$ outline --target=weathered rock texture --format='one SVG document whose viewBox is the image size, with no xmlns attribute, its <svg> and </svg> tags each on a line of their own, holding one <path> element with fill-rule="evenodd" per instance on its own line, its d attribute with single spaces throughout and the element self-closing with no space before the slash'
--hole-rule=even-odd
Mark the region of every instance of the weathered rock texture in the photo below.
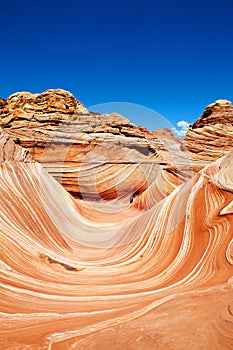
<svg viewBox="0 0 233 350">
<path fill-rule="evenodd" d="M 27 150 L 16 144 L 11 137 L 7 134 L 0 128 L 0 162 L 6 162 L 25 161 L 23 162 L 29 161 L 27 162 L 32 161 L 32 157 Z"/>
<path fill-rule="evenodd" d="M 6 101 L 4 99 L 0 98 L 0 118 L 6 104 Z"/>
<path fill-rule="evenodd" d="M 35 95 L 25 92 L 15 94 L 10 96 L 4 104 L 4 108 L 1 117 L 1 126 L 19 145 L 27 149 L 35 161 L 42 163 L 53 176 L 70 192 L 76 197 L 88 197 L 96 199 L 96 190 L 85 188 L 80 189 L 80 178 L 88 177 L 88 164 L 92 163 L 92 167 L 98 167 L 98 176 L 100 177 L 107 172 L 112 176 L 112 170 L 108 170 L 109 166 L 115 163 L 115 173 L 121 173 L 123 167 L 132 168 L 131 173 L 134 178 L 134 167 L 140 163 L 142 168 L 148 161 L 154 161 L 154 165 L 163 163 L 175 174 L 179 167 L 180 181 L 189 176 L 187 171 L 183 172 L 183 166 L 179 166 L 179 157 L 187 158 L 186 154 L 180 150 L 180 143 L 170 139 L 162 138 L 144 128 L 134 125 L 126 118 L 116 113 L 101 115 L 93 112 L 89 113 L 86 108 L 69 93 L 63 90 L 49 90 L 43 93 Z M 108 191 L 104 187 L 98 189 L 98 195 L 116 198 L 116 187 Z M 137 186 L 133 185 L 130 179 L 128 188 L 124 190 L 127 197 L 131 193 L 142 191 Z"/>
<path fill-rule="evenodd" d="M 0 131 L 0 338 L 0 350 L 61 350 L 65 349 L 86 350 L 140 350 L 144 349 L 177 350 L 197 349 L 228 350 L 233 349 L 233 150 L 221 158 L 205 166 L 201 171 L 192 175 L 180 147 L 181 141 L 175 139 L 166 131 L 158 131 L 157 136 L 135 126 L 129 127 L 130 122 L 121 117 L 119 124 L 134 132 L 143 132 L 143 137 L 128 136 L 130 143 L 134 137 L 138 140 L 131 149 L 125 139 L 119 144 L 98 143 L 101 137 L 114 137 L 112 133 L 86 133 L 87 137 L 92 137 L 90 144 L 78 142 L 78 136 L 74 134 L 74 145 L 64 141 L 72 132 L 72 126 L 91 117 L 79 103 L 79 115 L 70 114 L 67 129 L 57 130 L 51 120 L 58 120 L 65 108 L 54 114 L 40 112 L 36 117 L 21 106 L 13 119 L 8 100 L 1 123 L 10 134 Z M 82 199 L 70 195 L 42 166 L 54 174 L 58 166 L 54 163 L 56 152 L 66 164 L 67 170 L 66 179 L 74 166 L 77 173 L 79 190 L 83 195 Z M 181 181 L 178 176 L 178 166 L 174 171 L 165 156 L 171 157 L 171 152 L 179 154 L 172 162 L 182 164 Z M 50 129 L 58 133 L 58 143 L 54 138 L 45 153 L 46 137 L 51 138 Z M 159 146 L 152 152 L 144 153 L 140 147 L 147 149 L 142 143 Z M 47 157 L 44 163 L 35 162 L 30 157 L 40 160 Z M 128 197 L 134 191 L 134 199 L 131 204 Z M 30 121 L 27 129 L 25 125 L 26 120 Z M 40 128 L 39 117 L 44 127 Z M 85 134 L 81 132 L 82 141 Z"/>
<path fill-rule="evenodd" d="M 1 109 L 5 106 L 6 102 L 4 99 L 0 98 L 0 109 Z"/>
<path fill-rule="evenodd" d="M 228 151 L 232 149 L 233 133 L 233 107 L 231 102 L 226 100 L 219 100 L 207 106 L 204 112 L 196 122 L 190 126 L 185 139 L 185 144 L 190 152 L 190 157 L 195 160 L 213 161 L 225 155 Z"/>
</svg>

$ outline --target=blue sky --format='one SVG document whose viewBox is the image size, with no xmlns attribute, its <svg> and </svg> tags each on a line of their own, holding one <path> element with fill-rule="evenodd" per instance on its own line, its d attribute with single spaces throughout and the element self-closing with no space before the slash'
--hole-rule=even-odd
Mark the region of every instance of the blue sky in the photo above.
<svg viewBox="0 0 233 350">
<path fill-rule="evenodd" d="M 4 98 L 17 91 L 41 92 L 49 88 L 62 88 L 70 91 L 87 106 L 113 102 L 123 102 L 139 104 L 158 112 L 175 125 L 180 120 L 194 122 L 207 105 L 220 98 L 233 100 L 233 47 L 232 43 L 233 33 L 232 17 L 233 13 L 233 0 L 204 0 L 186 1 L 182 0 L 106 1 L 71 1 L 49 0 L 33 1 L 21 0 L 1 3 L 1 52 L 0 56 L 1 72 L 0 97 Z M 133 121 L 154 129 L 154 121 L 140 116 Z"/>
</svg>

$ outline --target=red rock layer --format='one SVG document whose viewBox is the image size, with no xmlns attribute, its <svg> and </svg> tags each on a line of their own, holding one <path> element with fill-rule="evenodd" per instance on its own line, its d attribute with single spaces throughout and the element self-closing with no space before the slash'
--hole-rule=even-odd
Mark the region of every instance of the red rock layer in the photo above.
<svg viewBox="0 0 233 350">
<path fill-rule="evenodd" d="M 184 145 L 165 131 L 158 131 L 155 135 L 130 123 L 126 118 L 115 114 L 102 116 L 91 114 L 67 92 L 50 90 L 41 95 L 19 94 L 11 96 L 4 105 L 1 120 L 4 131 L 0 131 L 0 350 L 62 350 L 67 349 L 84 350 L 152 349 L 169 350 L 224 350 L 233 349 L 233 151 L 206 166 L 200 172 L 193 174 L 187 155 L 182 149 Z M 199 169 L 213 156 L 195 158 L 190 145 L 193 164 Z M 75 198 L 66 191 L 64 187 L 75 193 Z M 49 173 L 62 182 L 63 187 Z M 208 149 L 212 155 L 214 147 Z M 133 201 L 128 200 L 133 193 Z"/>
<path fill-rule="evenodd" d="M 233 180 L 232 176 L 233 152 L 226 157 L 208 166 L 199 175 L 174 189 L 169 195 L 160 197 L 153 181 L 148 189 L 139 195 L 137 201 L 144 201 L 143 210 L 134 203 L 125 202 L 121 197 L 114 202 L 82 201 L 73 199 L 56 180 L 44 171 L 40 164 L 29 162 L 2 162 L 0 166 L 0 260 L 0 311 L 0 349 L 110 349 L 211 349 L 216 350 L 231 349 L 233 345 L 233 219 Z M 142 174 L 138 173 L 137 182 L 142 182 Z M 119 176 L 118 181 L 124 186 L 124 182 Z"/>
<path fill-rule="evenodd" d="M 124 167 L 130 168 L 131 178 L 135 177 L 134 171 L 139 165 L 142 169 L 148 161 L 164 165 L 182 181 L 190 176 L 190 171 L 186 171 L 189 160 L 184 152 L 180 151 L 180 143 L 170 138 L 165 142 L 165 138 L 157 137 L 156 134 L 133 124 L 126 118 L 116 113 L 101 115 L 93 112 L 89 113 L 85 107 L 68 92 L 63 90 L 48 90 L 41 94 L 32 94 L 25 92 L 12 95 L 7 100 L 0 119 L 2 127 L 12 138 L 15 142 L 27 149 L 35 161 L 39 162 L 74 196 L 80 198 L 89 196 L 96 200 L 96 194 L 91 189 L 85 189 L 80 182 L 82 178 L 89 176 L 88 163 L 92 169 L 96 169 L 96 177 L 101 178 L 107 172 L 111 176 L 113 163 L 115 174 L 121 174 Z M 108 185 L 100 185 L 97 190 L 98 196 L 110 199 L 116 198 L 116 188 L 108 189 Z M 143 192 L 139 185 L 135 186 L 129 178 L 129 187 L 124 189 L 127 196 L 135 192 Z"/>
<path fill-rule="evenodd" d="M 231 102 L 226 100 L 219 100 L 208 106 L 198 120 L 190 126 L 185 139 L 186 148 L 190 151 L 189 156 L 195 161 L 212 161 L 221 157 L 232 149 L 233 129 L 233 107 Z"/>
<path fill-rule="evenodd" d="M 16 144 L 11 137 L 7 134 L 0 128 L 0 161 L 1 163 L 7 161 L 5 162 L 24 161 L 31 161 L 32 157 L 27 150 Z"/>
</svg>

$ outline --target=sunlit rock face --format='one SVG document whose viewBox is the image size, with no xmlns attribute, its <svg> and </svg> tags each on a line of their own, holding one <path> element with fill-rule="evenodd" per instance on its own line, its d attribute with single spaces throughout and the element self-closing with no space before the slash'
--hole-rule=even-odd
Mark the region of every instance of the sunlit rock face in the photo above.
<svg viewBox="0 0 233 350">
<path fill-rule="evenodd" d="M 4 102 L 0 119 L 1 126 L 12 138 L 16 143 L 27 149 L 35 161 L 39 162 L 76 198 L 88 197 L 95 200 L 99 197 L 116 198 L 116 189 L 114 184 L 103 184 L 102 176 L 112 178 L 112 165 L 114 164 L 115 176 L 123 173 L 126 167 L 129 175 L 125 175 L 125 182 L 128 181 L 129 185 L 121 190 L 128 196 L 133 193 L 137 194 L 145 189 L 146 184 L 142 189 L 133 179 L 137 179 L 134 172 L 140 161 L 142 172 L 145 166 L 147 173 L 148 161 L 156 167 L 156 163 L 165 165 L 165 172 L 170 171 L 170 174 L 164 174 L 164 176 L 174 177 L 174 172 L 176 177 L 173 181 L 177 182 L 177 174 L 181 182 L 189 177 L 191 173 L 189 159 L 181 148 L 180 142 L 174 137 L 162 137 L 144 128 L 131 123 L 128 119 L 116 113 L 100 115 L 90 111 L 69 92 L 59 89 L 57 90 L 48 90 L 40 94 L 33 94 L 26 92 L 13 94 Z M 93 175 L 93 169 L 99 183 L 97 193 L 90 188 L 93 178 L 88 183 L 87 178 Z M 82 185 L 82 178 L 85 178 L 85 186 Z"/>
<path fill-rule="evenodd" d="M 158 151 L 146 154 L 123 145 L 102 143 L 87 151 L 77 172 L 79 190 L 83 197 L 72 195 L 53 177 L 47 163 L 35 162 L 31 146 L 22 148 L 23 136 L 14 136 L 14 129 L 20 134 L 17 122 L 13 119 L 14 128 L 6 123 L 5 131 L 0 130 L 0 267 L 0 349 L 66 350 L 153 349 L 169 350 L 204 349 L 218 350 L 233 349 L 233 151 L 228 152 L 225 156 L 209 163 L 197 173 L 190 171 L 187 160 L 180 149 L 179 142 L 164 131 L 157 133 L 157 143 L 162 145 L 162 135 L 164 151 L 158 147 Z M 67 152 L 79 158 L 79 148 L 69 148 L 66 143 Z M 64 161 L 64 155 L 56 151 L 56 143 L 47 152 L 57 152 Z M 47 148 L 42 146 L 40 159 L 46 156 Z M 105 161 L 113 152 L 115 161 Z M 35 140 L 34 150 L 39 149 Z M 33 126 L 32 131 L 36 133 L 37 128 Z M 133 191 L 133 202 L 129 198 Z M 55 167 L 51 159 L 50 167 Z M 165 162 L 166 155 L 171 158 Z M 179 166 L 182 170 L 178 177 Z"/>
<path fill-rule="evenodd" d="M 219 100 L 207 106 L 204 112 L 196 122 L 190 126 L 185 139 L 185 146 L 189 149 L 191 158 L 200 161 L 212 161 L 223 156 L 228 151 L 232 149 L 233 125 L 233 107 L 231 102 L 226 100 Z"/>
</svg>

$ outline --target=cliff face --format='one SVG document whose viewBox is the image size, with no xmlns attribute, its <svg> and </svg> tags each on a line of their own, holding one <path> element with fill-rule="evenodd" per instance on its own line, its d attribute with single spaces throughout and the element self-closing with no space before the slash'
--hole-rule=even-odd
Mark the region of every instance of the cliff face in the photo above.
<svg viewBox="0 0 233 350">
<path fill-rule="evenodd" d="M 40 95 L 21 93 L 12 96 L 3 103 L 0 134 L 0 325 L 0 350 L 58 350 L 62 349 L 131 350 L 203 349 L 224 350 L 233 349 L 233 150 L 215 161 L 208 162 L 197 140 L 199 152 L 195 153 L 190 145 L 188 152 L 181 150 L 193 143 L 174 138 L 167 130 L 159 130 L 153 133 L 131 124 L 129 120 L 117 114 L 103 115 L 88 112 L 85 107 L 66 92 L 61 90 L 50 90 Z M 206 120 L 209 115 L 200 119 L 190 130 L 197 130 L 199 135 L 212 155 L 214 148 L 209 137 L 201 136 L 202 129 L 216 126 L 212 119 Z M 214 109 L 220 108 L 221 124 L 230 127 L 222 105 L 217 108 L 214 103 Z M 187 153 L 191 155 L 191 168 Z M 225 108 L 230 113 L 231 106 Z"/>
<path fill-rule="evenodd" d="M 233 107 L 231 102 L 226 100 L 218 100 L 207 107 L 198 120 L 190 126 L 185 139 L 185 144 L 190 153 L 190 157 L 195 160 L 201 160 L 208 161 L 215 160 L 224 155 L 232 148 L 233 128 Z"/>
</svg>

